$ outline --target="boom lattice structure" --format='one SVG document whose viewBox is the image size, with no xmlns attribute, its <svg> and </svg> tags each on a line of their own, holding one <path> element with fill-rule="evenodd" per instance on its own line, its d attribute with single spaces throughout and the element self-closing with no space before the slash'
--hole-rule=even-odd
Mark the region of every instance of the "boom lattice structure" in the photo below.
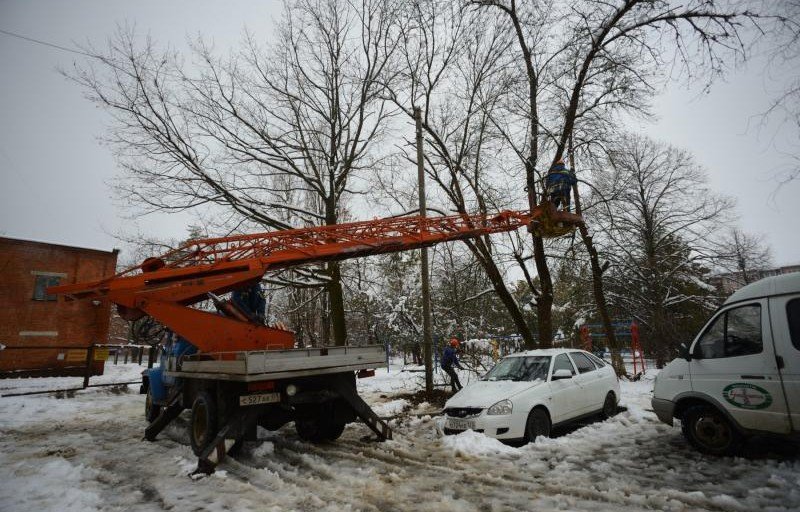
<svg viewBox="0 0 800 512">
<path fill-rule="evenodd" d="M 553 219 L 554 210 L 548 203 L 533 212 L 503 211 L 494 215 L 459 215 L 432 217 L 401 217 L 332 225 L 190 241 L 159 258 L 148 258 L 142 263 L 103 280 L 53 287 L 48 292 L 65 295 L 67 299 L 98 298 L 114 302 L 123 318 L 130 320 L 149 315 L 187 339 L 205 353 L 293 347 L 295 339 L 292 332 L 187 307 L 208 298 L 209 293 L 220 294 L 258 282 L 266 272 L 305 264 L 409 250 L 444 242 L 515 230 L 525 226 L 536 227 Z M 557 212 L 558 220 L 570 226 L 580 222 L 580 217 L 564 212 Z"/>
</svg>

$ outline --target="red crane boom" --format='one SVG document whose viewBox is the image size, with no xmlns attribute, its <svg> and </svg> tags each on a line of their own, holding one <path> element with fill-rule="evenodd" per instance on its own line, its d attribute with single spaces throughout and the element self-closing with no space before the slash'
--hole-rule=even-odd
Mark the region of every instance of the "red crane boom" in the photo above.
<svg viewBox="0 0 800 512">
<path fill-rule="evenodd" d="M 435 217 L 401 217 L 228 237 L 193 240 L 159 258 L 148 258 L 142 263 L 103 280 L 52 287 L 47 292 L 65 295 L 67 299 L 98 298 L 113 301 L 124 319 L 132 320 L 148 315 L 190 341 L 204 353 L 294 347 L 294 336 L 291 331 L 260 325 L 230 316 L 224 316 L 187 307 L 208 298 L 209 293 L 220 294 L 258 282 L 267 271 L 323 261 L 339 260 L 377 254 L 409 250 L 444 242 L 515 230 L 527 225 L 538 228 L 556 218 L 562 226 L 573 226 L 582 221 L 577 215 L 556 211 L 548 202 L 533 212 L 504 211 L 494 215 L 459 215 Z"/>
</svg>

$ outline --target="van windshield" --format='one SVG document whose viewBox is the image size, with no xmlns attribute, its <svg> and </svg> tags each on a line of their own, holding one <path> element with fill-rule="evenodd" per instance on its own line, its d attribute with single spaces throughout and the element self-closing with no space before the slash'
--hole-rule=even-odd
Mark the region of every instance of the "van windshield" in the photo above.
<svg viewBox="0 0 800 512">
<path fill-rule="evenodd" d="M 499 361 L 483 378 L 483 380 L 492 381 L 504 380 L 517 381 L 525 381 L 546 380 L 550 364 L 550 356 L 525 356 L 521 357 L 507 357 Z"/>
</svg>

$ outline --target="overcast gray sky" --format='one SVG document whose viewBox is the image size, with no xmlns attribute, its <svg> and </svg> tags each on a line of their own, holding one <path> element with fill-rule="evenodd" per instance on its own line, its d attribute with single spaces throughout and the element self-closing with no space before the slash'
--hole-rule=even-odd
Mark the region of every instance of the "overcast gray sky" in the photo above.
<svg viewBox="0 0 800 512">
<path fill-rule="evenodd" d="M 80 89 L 56 72 L 56 68 L 70 68 L 81 56 L 0 34 L 0 235 L 107 249 L 119 245 L 112 234 L 133 228 L 126 211 L 115 204 L 108 183 L 118 171 L 109 149 L 98 142 L 109 120 L 104 112 L 83 98 Z M 741 226 L 749 232 L 763 233 L 772 247 L 776 264 L 800 263 L 800 179 L 777 190 L 774 172 L 791 164 L 791 156 L 781 152 L 792 151 L 797 132 L 784 130 L 775 122 L 760 129 L 754 117 L 766 109 L 772 94 L 781 89 L 783 77 L 766 74 L 761 60 L 717 83 L 707 95 L 679 83 L 669 87 L 656 101 L 657 122 L 637 127 L 653 137 L 690 150 L 709 173 L 713 189 L 737 198 Z M 0 1 L 0 29 L 72 48 L 89 40 L 101 47 L 119 23 L 133 23 L 140 33 L 150 32 L 158 42 L 184 48 L 187 38 L 198 34 L 214 39 L 218 49 L 237 45 L 244 27 L 267 39 L 281 8 L 279 1 L 87 1 Z M 184 237 L 190 215 L 159 215 L 136 219 L 140 232 L 157 237 Z"/>
</svg>

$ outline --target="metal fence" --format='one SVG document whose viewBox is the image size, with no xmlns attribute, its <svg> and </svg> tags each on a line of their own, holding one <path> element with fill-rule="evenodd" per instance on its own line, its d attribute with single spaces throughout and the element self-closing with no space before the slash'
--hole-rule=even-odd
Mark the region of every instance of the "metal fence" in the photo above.
<svg viewBox="0 0 800 512">
<path fill-rule="evenodd" d="M 141 383 L 141 380 L 133 381 L 90 384 L 95 364 L 100 361 L 107 362 L 113 358 L 113 364 L 119 364 L 121 357 L 124 363 L 135 362 L 142 366 L 146 364 L 151 369 L 157 356 L 157 346 L 125 344 L 91 344 L 85 347 L 75 346 L 53 345 L 31 347 L 27 346 L 3 347 L 1 352 L 16 350 L 64 350 L 64 360 L 68 362 L 83 363 L 76 367 L 82 369 L 83 383 L 81 387 L 42 390 L 2 394 L 0 397 L 5 397 L 76 391 L 94 387 L 116 386 Z M 60 370 L 77 368 L 75 367 L 59 367 L 41 368 L 24 370 L 28 372 L 42 372 L 44 378 L 59 375 L 46 375 L 47 372 L 56 373 Z"/>
</svg>

